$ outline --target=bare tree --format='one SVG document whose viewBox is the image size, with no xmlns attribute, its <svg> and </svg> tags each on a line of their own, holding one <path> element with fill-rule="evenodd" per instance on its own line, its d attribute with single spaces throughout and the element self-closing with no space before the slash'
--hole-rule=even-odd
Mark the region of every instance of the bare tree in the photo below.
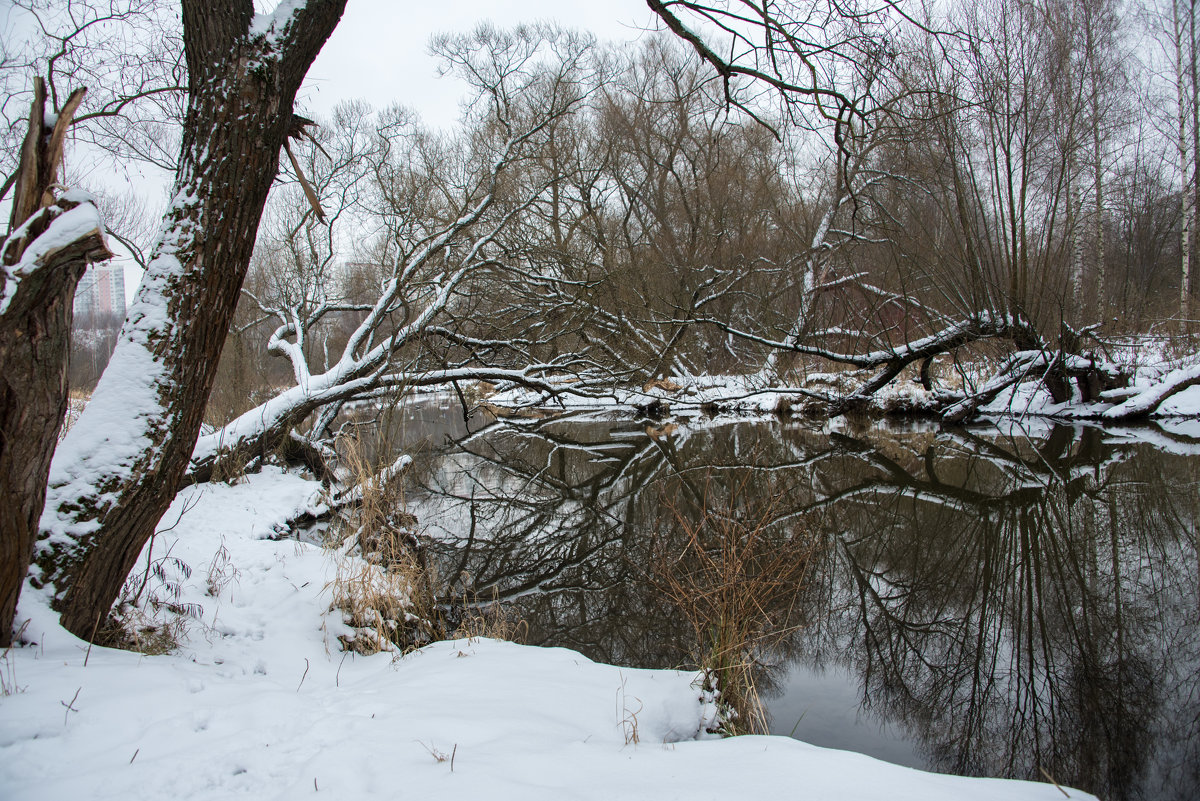
<svg viewBox="0 0 1200 801">
<path fill-rule="evenodd" d="M 1192 184 L 1197 178 L 1197 165 L 1200 161 L 1195 151 L 1191 150 L 1187 127 L 1189 97 L 1187 80 L 1190 70 L 1187 62 L 1195 58 L 1194 43 L 1185 41 L 1185 36 L 1190 36 L 1191 27 L 1185 18 L 1184 0 L 1172 0 L 1170 26 L 1174 60 L 1174 81 L 1176 92 L 1178 129 L 1176 143 L 1179 169 L 1183 184 L 1180 195 L 1182 210 L 1182 223 L 1180 235 L 1180 277 L 1179 324 L 1182 331 L 1188 331 L 1190 314 L 1192 241 L 1195 194 L 1196 190 Z"/>
<path fill-rule="evenodd" d="M 1179 242 L 1177 323 L 1181 332 L 1190 330 L 1192 267 L 1200 190 L 1197 185 L 1198 167 L 1197 147 L 1200 130 L 1197 126 L 1200 109 L 1195 109 L 1197 90 L 1193 85 L 1192 75 L 1197 57 L 1192 20 L 1198 8 L 1189 0 L 1156 0 L 1141 5 L 1143 20 L 1150 38 L 1158 50 L 1147 52 L 1151 60 L 1148 77 L 1153 83 L 1149 99 L 1167 113 L 1149 115 L 1149 119 L 1174 152 L 1174 180 L 1178 182 L 1178 199 L 1181 215 L 1178 237 Z"/>
<path fill-rule="evenodd" d="M 290 363 L 295 385 L 198 441 L 192 461 L 192 477 L 206 477 L 218 460 L 233 454 L 253 454 L 278 446 L 306 417 L 318 412 L 307 433 L 310 441 L 326 437 L 345 402 L 387 390 L 470 379 L 515 380 L 548 387 L 545 375 L 579 368 L 572 354 L 543 362 L 531 357 L 526 339 L 483 340 L 470 334 L 471 319 L 483 313 L 478 305 L 496 274 L 536 279 L 498 245 L 499 236 L 546 193 L 550 180 L 524 184 L 509 179 L 545 144 L 553 124 L 578 106 L 588 90 L 588 42 L 543 26 L 503 33 L 484 27 L 470 36 L 440 39 L 436 47 L 449 64 L 477 86 L 480 100 L 474 107 L 468 135 L 455 141 L 424 132 L 405 116 L 385 112 L 374 134 L 374 149 L 361 155 L 372 171 L 370 204 L 384 212 L 374 218 L 384 227 L 381 271 L 372 296 L 357 298 L 335 292 L 319 276 L 337 250 L 327 241 L 313 248 L 303 225 L 287 232 L 282 243 L 302 282 L 293 282 L 287 291 L 253 299 L 260 313 L 276 324 L 267 349 Z M 356 321 L 337 353 L 311 345 L 322 333 L 321 325 L 343 314 Z M 506 352 L 517 367 L 497 366 L 488 356 L 494 351 Z M 335 199 L 330 222 L 336 221 L 340 201 Z M 347 151 L 333 147 L 335 161 Z"/>
<path fill-rule="evenodd" d="M 72 120 L 72 134 L 76 141 L 93 145 L 92 154 L 108 152 L 114 169 L 124 169 L 132 160 L 173 172 L 178 151 L 178 127 L 184 115 L 186 72 L 177 16 L 166 0 L 71 0 L 53 4 L 24 0 L 13 0 L 14 13 L 36 32 L 25 43 L 10 43 L 0 68 L 0 114 L 5 126 L 0 139 L 8 147 L 0 151 L 0 171 L 11 179 L 15 166 L 16 145 L 23 134 L 22 112 L 32 98 L 29 75 L 40 75 L 45 82 L 51 111 L 59 112 L 71 86 L 89 86 L 89 90 Z M 5 183 L 0 196 L 5 196 L 10 184 Z"/>
<path fill-rule="evenodd" d="M 670 31 L 688 43 L 721 77 L 727 102 L 757 118 L 763 107 L 760 95 L 765 87 L 783 100 L 790 122 L 808 125 L 836 124 L 838 137 L 862 135 L 880 106 L 869 90 L 871 83 L 855 80 L 858 73 L 878 74 L 880 68 L 895 57 L 901 30 L 910 25 L 926 28 L 906 12 L 899 0 L 866 0 L 862 2 L 827 0 L 798 4 L 765 4 L 744 0 L 715 0 L 706 3 L 689 0 L 647 0 L 647 4 Z"/>
</svg>

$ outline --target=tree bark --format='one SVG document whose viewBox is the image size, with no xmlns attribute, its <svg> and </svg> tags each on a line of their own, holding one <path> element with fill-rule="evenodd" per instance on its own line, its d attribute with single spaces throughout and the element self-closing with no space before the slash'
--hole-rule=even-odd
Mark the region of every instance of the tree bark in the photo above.
<svg viewBox="0 0 1200 801">
<path fill-rule="evenodd" d="M 1187 333 L 1190 314 L 1190 285 L 1191 237 L 1193 188 L 1189 181 L 1189 144 L 1186 130 L 1187 110 L 1185 91 L 1186 75 L 1184 71 L 1184 27 L 1181 17 L 1180 0 L 1174 0 L 1172 6 L 1172 22 L 1175 41 L 1175 79 L 1176 83 L 1178 134 L 1176 144 L 1182 184 L 1181 199 L 1181 256 L 1180 275 L 1179 328 L 1182 333 Z"/>
<path fill-rule="evenodd" d="M 51 460 L 66 409 L 68 396 L 67 373 L 73 298 L 77 284 L 88 264 L 109 258 L 94 208 L 89 211 L 97 224 L 80 237 L 40 257 L 34 271 L 23 277 L 0 322 L 0 496 L 5 499 L 0 508 L 0 647 L 10 646 L 17 600 L 30 563 Z M 60 206 L 42 217 L 50 220 L 69 210 Z"/>
<path fill-rule="evenodd" d="M 231 319 L 246 272 L 266 198 L 277 172 L 281 147 L 291 125 L 294 96 L 314 58 L 339 21 L 346 0 L 312 0 L 299 4 L 284 3 L 271 17 L 254 16 L 251 0 L 182 0 L 189 97 L 173 199 L 113 357 L 84 414 L 61 445 L 52 465 L 37 561 L 40 582 L 52 583 L 63 626 L 80 637 L 89 637 L 108 612 L 155 525 L 171 501 L 191 455 Z"/>
<path fill-rule="evenodd" d="M 53 125 L 47 125 L 45 84 L 38 78 L 13 201 L 12 226 L 0 254 L 0 499 L 0 648 L 11 645 L 17 600 L 30 564 L 52 456 L 68 401 L 67 373 L 73 300 L 76 286 L 88 264 L 111 257 L 105 245 L 98 214 L 89 201 L 57 201 L 49 194 L 61 163 L 64 135 L 84 90 L 74 91 Z"/>
<path fill-rule="evenodd" d="M 1192 136 L 1192 229 L 1194 239 L 1196 231 L 1200 231 L 1200 84 L 1198 78 L 1196 28 L 1196 0 L 1190 0 L 1188 8 L 1188 56 L 1191 96 Z M 1190 321 L 1191 312 L 1190 307 L 1192 272 L 1189 266 L 1181 282 L 1182 314 L 1184 330 L 1190 332 L 1192 329 Z"/>
</svg>

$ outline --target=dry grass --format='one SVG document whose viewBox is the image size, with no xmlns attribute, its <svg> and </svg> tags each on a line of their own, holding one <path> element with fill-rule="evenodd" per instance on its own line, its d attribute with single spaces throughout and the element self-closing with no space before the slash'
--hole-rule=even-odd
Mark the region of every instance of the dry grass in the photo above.
<svg viewBox="0 0 1200 801">
<path fill-rule="evenodd" d="M 816 552 L 815 540 L 801 523 L 780 521 L 775 499 L 757 505 L 750 497 L 776 499 L 779 494 L 761 486 L 762 478 L 749 471 L 719 488 L 710 474 L 697 493 L 693 493 L 692 509 L 686 508 L 679 485 L 663 497 L 660 524 L 651 561 L 651 580 L 694 630 L 696 649 L 692 659 L 706 673 L 706 686 L 716 686 L 723 719 L 719 731 L 729 735 L 768 732 L 768 720 L 758 692 L 756 673 L 764 657 L 795 629 L 795 604 Z M 751 496 L 749 485 L 752 480 L 757 483 Z"/>
<path fill-rule="evenodd" d="M 14 634 L 12 640 L 13 644 L 5 648 L 0 657 L 0 698 L 24 692 L 25 688 L 18 683 L 16 671 L 15 660 L 11 658 L 11 652 L 14 645 L 23 642 L 26 629 L 31 621 L 25 620 Z"/>
<path fill-rule="evenodd" d="M 621 685 L 617 691 L 617 714 L 626 745 L 637 745 L 641 741 L 638 716 L 643 711 L 644 706 L 639 698 L 631 698 L 626 694 L 625 681 L 623 677 Z M 636 708 L 632 708 L 631 701 L 636 704 Z"/>
<path fill-rule="evenodd" d="M 174 528 L 191 507 L 186 505 L 175 524 L 158 531 L 151 537 L 144 569 L 131 571 L 117 600 L 107 618 L 97 620 L 94 643 L 152 655 L 164 654 L 175 650 L 186 637 L 189 626 L 203 616 L 203 609 L 199 604 L 183 602 L 182 597 L 183 583 L 192 576 L 192 568 L 181 559 L 172 555 L 171 548 L 161 555 L 155 556 L 155 544 L 159 535 Z"/>
<path fill-rule="evenodd" d="M 352 435 L 337 442 L 338 461 L 344 485 L 356 488 L 354 505 L 345 509 L 328 531 L 329 545 L 335 554 L 336 574 L 330 585 L 333 608 L 341 611 L 342 619 L 354 632 L 338 636 L 343 649 L 365 654 L 386 650 L 404 653 L 444 637 L 489 638 L 523 641 L 529 628 L 524 621 L 514 618 L 497 599 L 466 598 L 442 605 L 439 601 L 446 591 L 425 555 L 425 550 L 417 533 L 417 519 L 406 511 L 403 484 L 403 470 L 396 471 L 396 463 L 386 463 L 393 451 L 387 442 L 373 442 L 374 458 L 359 439 Z"/>
<path fill-rule="evenodd" d="M 58 437 L 60 443 L 78 419 L 91 396 L 90 390 L 70 389 L 68 396 L 67 406 Z"/>
<path fill-rule="evenodd" d="M 358 503 L 344 511 L 329 531 L 329 545 L 335 554 L 336 574 L 330 586 L 333 606 L 355 633 L 338 636 L 344 650 L 365 654 L 386 650 L 405 652 L 429 643 L 442 634 L 435 611 L 431 572 L 425 566 L 422 551 L 414 530 L 417 521 L 405 511 L 400 480 L 379 481 L 380 470 L 366 457 L 364 448 L 356 438 L 346 438 L 337 447 L 348 484 L 358 487 Z"/>
<path fill-rule="evenodd" d="M 365 561 L 347 549 L 341 549 L 337 558 L 335 579 L 331 582 L 332 606 L 341 612 L 343 621 L 354 630 L 354 634 L 343 634 L 338 637 L 344 650 L 371 655 L 382 650 L 406 652 L 436 639 L 438 628 L 432 621 L 422 598 L 423 576 L 413 563 L 383 566 Z"/>
<path fill-rule="evenodd" d="M 207 594 L 214 598 L 218 597 L 229 584 L 237 581 L 240 575 L 240 570 L 235 566 L 222 537 L 222 544 L 218 549 L 209 563 L 205 584 Z"/>
<path fill-rule="evenodd" d="M 494 596 L 491 601 L 481 602 L 476 598 L 463 600 L 461 604 L 461 618 L 453 632 L 453 637 L 471 639 L 484 638 L 497 639 L 520 643 L 527 639 L 529 629 L 527 621 L 516 616 Z"/>
<path fill-rule="evenodd" d="M 189 625 L 193 618 L 183 610 L 165 610 L 170 613 L 159 617 L 157 609 L 154 615 L 139 607 L 128 607 L 113 611 L 113 615 L 97 629 L 95 640 L 97 644 L 136 652 L 149 655 L 161 655 L 173 652 L 186 637 Z"/>
</svg>

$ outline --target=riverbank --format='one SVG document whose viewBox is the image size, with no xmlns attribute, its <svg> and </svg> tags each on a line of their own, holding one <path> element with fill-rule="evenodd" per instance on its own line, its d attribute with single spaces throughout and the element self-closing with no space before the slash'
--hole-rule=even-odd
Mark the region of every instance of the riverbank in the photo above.
<svg viewBox="0 0 1200 801">
<path fill-rule="evenodd" d="M 782 737 L 713 738 L 704 732 L 714 711 L 688 672 L 636 670 L 594 663 L 572 651 L 529 647 L 482 639 L 436 643 L 404 657 L 383 653 L 367 657 L 342 653 L 337 637 L 349 629 L 329 608 L 335 565 L 330 553 L 317 545 L 276 537 L 283 522 L 318 501 L 316 483 L 271 467 L 234 485 L 202 484 L 181 492 L 148 552 L 139 563 L 152 579 L 140 602 L 176 606 L 175 648 L 154 656 L 89 646 L 59 628 L 42 595 L 27 588 L 19 609 L 26 645 L 12 649 L 0 662 L 0 779 L 7 799 L 60 799 L 141 797 L 191 799 L 328 797 L 362 799 L 454 794 L 494 798 L 721 798 L 803 794 L 810 799 L 1054 799 L 1063 793 L 1050 784 L 945 776 L 899 767 L 850 752 L 822 749 Z M 1070 789 L 1071 798 L 1093 797 Z"/>
</svg>

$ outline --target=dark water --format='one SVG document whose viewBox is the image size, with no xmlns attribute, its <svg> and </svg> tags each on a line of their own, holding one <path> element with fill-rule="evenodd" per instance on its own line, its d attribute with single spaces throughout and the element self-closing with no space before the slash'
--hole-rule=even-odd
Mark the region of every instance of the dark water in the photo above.
<svg viewBox="0 0 1200 801">
<path fill-rule="evenodd" d="M 1107 800 L 1200 798 L 1200 583 L 1196 532 L 1200 443 L 1159 431 L 1058 427 L 1031 432 L 795 422 L 691 424 L 663 431 L 632 420 L 462 421 L 452 405 L 410 409 L 406 442 L 425 436 L 411 507 L 434 542 L 439 570 L 460 595 L 499 599 L 530 625 L 528 643 L 567 646 L 598 660 L 634 666 L 693 666 L 702 637 L 665 591 L 662 576 L 697 561 L 684 555 L 697 519 L 753 545 L 748 565 L 801 560 L 804 578 L 773 594 L 760 625 L 783 634 L 777 646 L 756 654 L 774 732 L 930 770 L 1041 780 L 1041 771 Z"/>
</svg>

